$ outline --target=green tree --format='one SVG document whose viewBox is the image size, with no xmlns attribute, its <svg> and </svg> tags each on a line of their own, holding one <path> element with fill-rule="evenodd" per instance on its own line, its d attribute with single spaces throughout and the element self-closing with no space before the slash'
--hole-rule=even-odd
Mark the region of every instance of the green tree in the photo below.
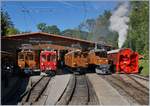
<svg viewBox="0 0 150 106">
<path fill-rule="evenodd" d="M 147 1 L 132 1 L 130 2 L 131 6 L 131 11 L 129 16 L 130 20 L 129 25 L 129 29 L 127 39 L 125 43 L 124 47 L 129 47 L 141 54 L 142 54 L 146 57 L 144 58 L 148 58 L 148 53 L 149 41 L 148 43 L 149 37 L 149 2 Z"/>
<path fill-rule="evenodd" d="M 80 32 L 83 31 L 83 30 L 88 32 L 88 33 L 85 37 L 84 39 L 91 40 L 97 42 L 103 42 L 111 45 L 117 48 L 118 46 L 117 47 L 117 42 L 118 34 L 115 32 L 108 31 L 110 30 L 108 28 L 110 23 L 109 20 L 109 19 L 111 16 L 112 15 L 110 11 L 105 10 L 103 14 L 98 16 L 97 19 L 88 19 L 84 22 L 81 23 L 81 25 L 80 23 L 78 27 Z M 82 38 L 83 35 L 82 34 L 80 38 Z"/>
<path fill-rule="evenodd" d="M 60 34 L 60 29 L 55 25 L 49 26 L 45 24 L 47 23 L 40 23 L 37 25 L 37 29 L 41 31 L 42 32 L 44 32 L 52 34 Z"/>
<path fill-rule="evenodd" d="M 96 23 L 94 19 L 88 19 L 84 22 L 83 22 L 78 26 L 80 30 L 87 30 L 88 32 L 92 32 L 94 28 Z"/>
<path fill-rule="evenodd" d="M 51 34 L 58 34 L 59 36 L 60 32 L 60 29 L 55 25 L 51 25 L 53 26 L 47 26 L 46 31 Z"/>
<path fill-rule="evenodd" d="M 87 40 L 88 32 L 80 30 L 81 29 L 75 28 L 77 29 L 67 29 L 61 32 L 61 35 L 75 38 L 83 39 Z"/>
<path fill-rule="evenodd" d="M 46 32 L 46 29 L 47 27 L 45 23 L 40 23 L 37 25 L 37 29 L 41 31 L 42 32 Z"/>
<path fill-rule="evenodd" d="M 20 32 L 18 29 L 14 28 L 8 28 L 6 34 L 7 32 L 7 35 L 19 34 Z"/>
<path fill-rule="evenodd" d="M 117 48 L 118 46 L 117 47 L 117 42 L 118 34 L 116 32 L 112 32 L 109 30 L 109 26 L 110 24 L 109 20 L 111 16 L 112 15 L 110 11 L 106 10 L 105 10 L 103 14 L 99 15 L 97 19 L 96 18 L 96 23 L 92 34 L 93 38 L 92 36 L 93 39 L 92 40 L 97 42 L 101 41 L 100 42 L 102 41 L 107 44 L 109 44 Z"/>
<path fill-rule="evenodd" d="M 1 10 L 1 34 L 2 36 L 6 36 L 7 34 L 7 30 L 8 28 L 12 28 L 13 26 L 13 24 L 10 18 L 10 17 L 7 12 L 2 9 Z"/>
</svg>

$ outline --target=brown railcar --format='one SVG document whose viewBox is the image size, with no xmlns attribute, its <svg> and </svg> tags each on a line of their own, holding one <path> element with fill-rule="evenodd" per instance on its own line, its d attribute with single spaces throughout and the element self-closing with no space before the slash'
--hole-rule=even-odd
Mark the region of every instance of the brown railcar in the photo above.
<svg viewBox="0 0 150 106">
<path fill-rule="evenodd" d="M 76 70 L 77 71 L 80 73 L 84 72 L 86 68 L 87 70 L 88 66 L 88 62 L 87 58 L 88 56 L 88 52 L 84 51 L 86 52 L 84 52 L 80 50 L 75 50 L 77 51 L 72 51 L 67 53 L 66 55 L 65 53 L 65 65 L 70 68 L 74 71 Z"/>
<path fill-rule="evenodd" d="M 22 69 L 27 68 L 27 67 L 31 69 L 35 69 L 36 65 L 36 61 L 35 56 L 36 56 L 34 51 L 22 51 L 18 53 L 18 66 Z"/>
</svg>

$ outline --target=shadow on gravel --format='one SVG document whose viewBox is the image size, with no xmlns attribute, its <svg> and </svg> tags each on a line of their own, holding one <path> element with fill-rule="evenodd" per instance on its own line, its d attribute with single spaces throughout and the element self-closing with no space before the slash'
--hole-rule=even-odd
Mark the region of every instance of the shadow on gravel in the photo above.
<svg viewBox="0 0 150 106">
<path fill-rule="evenodd" d="M 3 87 L 3 84 L 2 87 L 1 92 L 4 92 L 2 96 L 1 94 L 2 99 L 1 100 L 1 104 L 4 105 L 17 105 L 18 103 L 21 99 L 21 95 L 25 92 L 29 82 L 29 76 L 25 76 L 23 73 L 19 73 L 18 75 L 12 77 L 16 77 L 13 79 L 12 78 L 8 78 L 11 80 L 8 80 L 8 83 L 12 85 L 8 85 L 7 87 Z M 12 80 L 16 80 L 15 79 L 18 79 L 18 82 L 16 83 Z"/>
<path fill-rule="evenodd" d="M 72 69 L 65 67 L 64 67 L 60 69 L 59 68 L 56 74 L 57 75 L 71 74 L 75 73 L 76 75 L 77 73 L 80 74 L 93 73 L 95 73 L 95 70 L 90 68 L 91 69 L 80 69 L 80 71 L 74 70 L 73 72 Z"/>
</svg>

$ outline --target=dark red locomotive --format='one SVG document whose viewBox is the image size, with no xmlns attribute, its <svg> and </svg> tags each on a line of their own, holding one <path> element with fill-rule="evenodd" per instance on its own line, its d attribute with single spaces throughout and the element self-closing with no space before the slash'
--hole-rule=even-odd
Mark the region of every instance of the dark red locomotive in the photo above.
<svg viewBox="0 0 150 106">
<path fill-rule="evenodd" d="M 57 67 L 57 55 L 56 51 L 41 51 L 40 56 L 40 69 L 42 72 L 51 73 L 56 73 Z"/>
<path fill-rule="evenodd" d="M 132 73 L 138 73 L 139 69 L 138 71 L 138 54 L 137 52 L 133 52 L 132 50 L 128 48 L 123 48 L 125 49 L 118 49 L 110 51 L 107 52 L 109 61 L 110 61 L 112 65 L 112 69 L 114 69 L 116 73 L 129 73 L 127 74 Z"/>
</svg>

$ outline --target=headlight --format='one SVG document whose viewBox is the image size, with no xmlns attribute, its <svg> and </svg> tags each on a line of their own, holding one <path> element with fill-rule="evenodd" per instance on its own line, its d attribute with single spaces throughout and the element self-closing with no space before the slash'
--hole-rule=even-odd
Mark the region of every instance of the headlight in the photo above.
<svg viewBox="0 0 150 106">
<path fill-rule="evenodd" d="M 51 70 L 51 68 L 49 67 L 45 68 L 48 70 Z"/>
<path fill-rule="evenodd" d="M 7 66 L 6 68 L 9 69 L 11 68 Z"/>
</svg>

